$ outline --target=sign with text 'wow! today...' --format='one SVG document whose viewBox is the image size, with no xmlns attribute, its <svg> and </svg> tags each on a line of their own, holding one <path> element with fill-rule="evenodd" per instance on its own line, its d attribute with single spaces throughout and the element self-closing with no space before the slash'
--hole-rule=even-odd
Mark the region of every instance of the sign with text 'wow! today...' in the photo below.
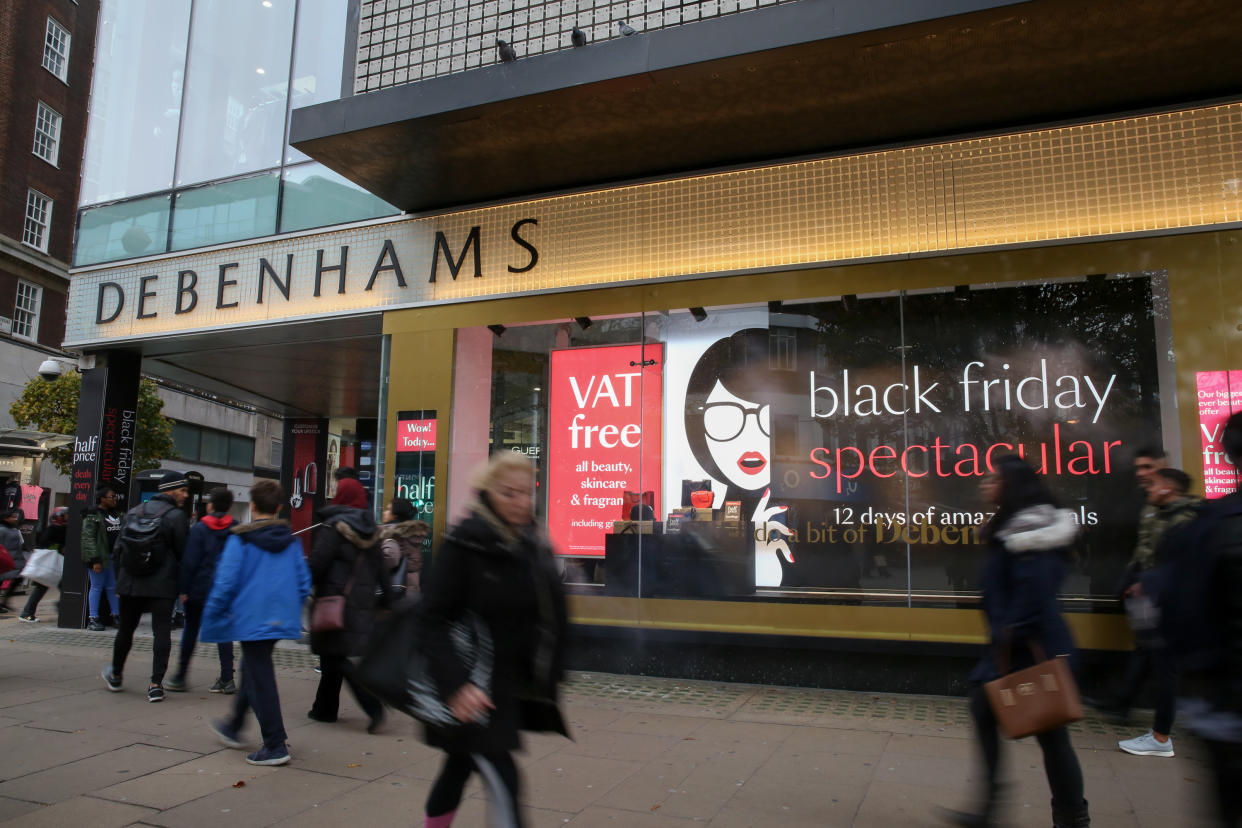
<svg viewBox="0 0 1242 828">
<path fill-rule="evenodd" d="M 613 521 L 627 518 L 627 493 L 658 492 L 661 475 L 661 447 L 663 346 L 659 344 L 639 344 L 553 351 L 550 366 L 548 480 L 548 530 L 556 551 L 566 556 L 603 556 L 605 534 L 611 531 Z M 662 514 L 658 500 L 652 504 L 656 515 Z"/>
</svg>

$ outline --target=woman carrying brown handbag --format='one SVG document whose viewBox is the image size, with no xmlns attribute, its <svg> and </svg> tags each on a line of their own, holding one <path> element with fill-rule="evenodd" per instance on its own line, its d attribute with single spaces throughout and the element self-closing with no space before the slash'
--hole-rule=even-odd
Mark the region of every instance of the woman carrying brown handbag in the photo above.
<svg viewBox="0 0 1242 828">
<path fill-rule="evenodd" d="M 993 517 L 979 530 L 987 551 L 980 575 L 981 603 L 990 631 L 990 644 L 971 674 L 970 708 L 982 754 L 985 772 L 979 805 L 971 812 L 946 811 L 944 815 L 951 823 L 972 828 L 997 824 L 1001 759 L 997 720 L 982 685 L 999 677 L 997 662 L 998 647 L 1011 648 L 1008 669 L 1019 670 L 1035 664 L 1034 650 L 1041 650 L 1050 657 L 1074 655 L 1073 639 L 1060 611 L 1057 595 L 1066 573 L 1069 551 L 1079 531 L 1072 512 L 1057 508 L 1055 499 L 1031 466 L 1015 455 L 999 458 L 980 486 L 982 498 L 997 508 Z M 1065 726 L 1037 734 L 1051 791 L 1054 828 L 1087 828 L 1090 824 L 1087 801 L 1083 797 L 1083 774 Z"/>
</svg>

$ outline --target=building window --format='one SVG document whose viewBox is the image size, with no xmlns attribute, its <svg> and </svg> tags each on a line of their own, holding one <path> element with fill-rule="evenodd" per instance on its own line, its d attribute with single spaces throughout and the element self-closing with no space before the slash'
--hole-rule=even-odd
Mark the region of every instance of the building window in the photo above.
<svg viewBox="0 0 1242 828">
<path fill-rule="evenodd" d="M 28 192 L 22 243 L 47 253 L 49 229 L 53 203 L 50 198 L 30 188 Z"/>
<path fill-rule="evenodd" d="M 49 16 L 47 23 L 45 45 L 42 64 L 47 70 L 63 81 L 67 81 L 68 66 L 71 37 L 69 31 Z"/>
<path fill-rule="evenodd" d="M 277 439 L 271 439 L 270 445 L 269 465 L 274 468 L 280 468 L 282 461 L 282 452 L 283 450 L 282 441 Z"/>
<path fill-rule="evenodd" d="M 13 324 L 12 331 L 15 336 L 36 341 L 38 333 L 42 288 L 38 285 L 19 279 L 17 286 L 16 298 L 13 316 Z"/>
<path fill-rule="evenodd" d="M 255 442 L 253 438 L 181 422 L 174 422 L 172 432 L 174 443 L 180 460 L 195 462 L 250 471 L 254 469 L 254 454 Z"/>
<path fill-rule="evenodd" d="M 33 150 L 34 154 L 51 164 L 55 166 L 58 160 L 59 143 L 62 119 L 61 115 L 40 101 L 37 106 L 37 111 Z"/>
</svg>

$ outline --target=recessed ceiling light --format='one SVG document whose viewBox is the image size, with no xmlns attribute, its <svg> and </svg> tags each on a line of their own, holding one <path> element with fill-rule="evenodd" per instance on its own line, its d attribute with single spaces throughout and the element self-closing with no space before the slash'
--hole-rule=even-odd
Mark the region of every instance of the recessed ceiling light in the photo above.
<svg viewBox="0 0 1242 828">
<path fill-rule="evenodd" d="M 257 67 L 255 71 L 256 71 L 256 73 L 261 75 L 265 74 L 265 69 L 262 67 Z"/>
<path fill-rule="evenodd" d="M 262 0 L 262 1 L 261 5 L 265 7 L 270 8 L 272 7 L 272 1 L 270 0 Z"/>
</svg>

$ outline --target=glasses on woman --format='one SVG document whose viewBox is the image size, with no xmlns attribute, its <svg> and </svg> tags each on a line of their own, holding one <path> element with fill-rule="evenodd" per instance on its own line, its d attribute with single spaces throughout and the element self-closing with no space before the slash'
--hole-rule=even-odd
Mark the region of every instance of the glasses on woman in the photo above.
<svg viewBox="0 0 1242 828">
<path fill-rule="evenodd" d="M 750 407 L 732 402 L 707 403 L 703 415 L 705 432 L 709 438 L 720 442 L 732 440 L 741 434 L 745 427 L 747 417 L 753 415 L 763 435 L 770 436 L 770 406 L 766 404 Z"/>
</svg>

